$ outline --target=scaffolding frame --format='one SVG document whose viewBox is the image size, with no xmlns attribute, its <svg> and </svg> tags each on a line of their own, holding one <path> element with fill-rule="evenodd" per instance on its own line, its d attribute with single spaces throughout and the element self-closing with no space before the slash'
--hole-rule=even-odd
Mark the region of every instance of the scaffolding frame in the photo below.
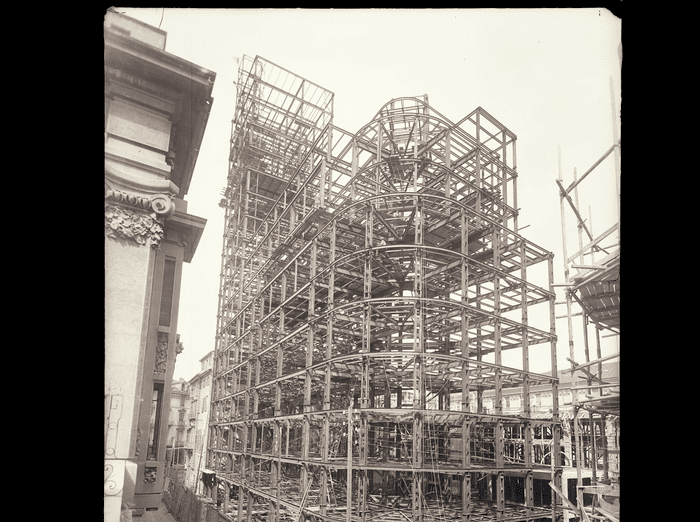
<svg viewBox="0 0 700 522">
<path fill-rule="evenodd" d="M 615 336 L 620 336 L 620 264 L 621 256 L 620 183 L 621 142 L 618 136 L 618 112 L 615 105 L 612 77 L 610 83 L 610 95 L 612 110 L 613 145 L 578 179 L 575 168 L 572 182 L 565 188 L 561 165 L 561 148 L 559 148 L 559 177 L 555 181 L 559 190 L 565 283 L 563 285 L 565 298 L 566 313 L 570 368 L 574 393 L 573 410 L 573 441 L 577 475 L 576 503 L 569 502 L 559 490 L 552 488 L 580 521 L 604 520 L 615 522 L 619 520 L 620 475 L 619 460 L 620 399 L 619 382 L 611 383 L 604 379 L 602 362 L 613 360 L 619 361 L 620 351 L 603 357 L 601 351 L 601 334 L 606 331 Z M 616 192 L 617 220 L 603 232 L 595 236 L 581 214 L 578 188 L 611 154 L 613 155 Z M 567 209 L 573 214 L 576 223 L 578 243 L 576 251 L 568 255 L 566 220 Z M 585 362 L 578 363 L 574 348 L 574 318 L 578 316 L 582 318 L 581 329 Z M 595 335 L 596 358 L 591 360 L 590 329 L 592 325 Z M 591 475 L 590 484 L 584 484 L 582 477 L 584 470 L 589 470 Z M 576 390 L 584 390 L 584 397 L 577 394 Z"/>
<path fill-rule="evenodd" d="M 239 68 L 237 102 L 232 125 L 229 176 L 220 201 L 225 214 L 207 465 L 215 473 L 221 511 L 238 520 L 387 521 L 408 520 L 558 520 L 562 502 L 539 485 L 543 481 L 561 487 L 561 430 L 559 415 L 552 254 L 518 234 L 516 136 L 480 106 L 455 124 L 431 107 L 426 96 L 397 98 L 385 105 L 354 135 L 333 125 L 333 93 L 263 58 L 244 57 Z M 529 387 L 552 386 L 552 418 L 532 418 Z M 545 429 L 551 435 L 549 464 L 533 462 L 533 429 Z M 513 385 L 524 389 L 521 412 L 505 415 L 501 390 Z M 540 344 L 550 357 L 549 373 L 530 372 L 530 354 Z M 485 390 L 494 390 L 494 410 L 485 410 L 482 399 Z M 505 352 L 517 355 L 519 368 L 503 365 Z M 529 281 L 536 272 L 544 279 L 544 288 Z"/>
</svg>

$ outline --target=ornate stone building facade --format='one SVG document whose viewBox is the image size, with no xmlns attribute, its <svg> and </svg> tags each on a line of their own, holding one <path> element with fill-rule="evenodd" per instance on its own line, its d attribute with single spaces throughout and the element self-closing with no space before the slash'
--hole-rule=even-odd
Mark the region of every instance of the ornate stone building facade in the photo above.
<svg viewBox="0 0 700 522">
<path fill-rule="evenodd" d="M 208 422 L 210 409 L 209 405 L 211 396 L 212 374 L 214 351 L 210 351 L 207 355 L 200 359 L 201 371 L 188 381 L 191 398 L 190 419 L 193 425 L 190 435 L 188 446 L 192 448 L 192 457 L 188 463 L 185 481 L 185 485 L 192 488 L 197 493 L 202 492 L 202 484 L 201 480 L 202 474 L 208 472 L 206 468 L 206 442 L 208 438 Z"/>
<path fill-rule="evenodd" d="M 171 387 L 176 354 L 181 347 L 177 333 L 180 282 L 183 263 L 191 261 L 206 223 L 205 219 L 187 213 L 187 194 L 213 101 L 211 95 L 216 74 L 165 51 L 166 33 L 123 15 L 108 11 L 105 18 L 105 326 L 104 521 L 111 522 L 137 517 L 159 507 L 162 493 Z"/>
</svg>

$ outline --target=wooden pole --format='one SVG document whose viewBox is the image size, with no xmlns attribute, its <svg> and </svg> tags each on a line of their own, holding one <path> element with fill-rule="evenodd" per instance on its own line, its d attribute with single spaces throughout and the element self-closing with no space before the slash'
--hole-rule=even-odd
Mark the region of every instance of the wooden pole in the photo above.
<svg viewBox="0 0 700 522">
<path fill-rule="evenodd" d="M 582 468 L 583 464 L 582 459 L 582 445 L 580 429 L 579 425 L 578 412 L 578 408 L 574 407 L 574 415 L 573 419 L 574 425 L 574 430 L 576 445 L 576 457 L 577 483 L 577 487 L 582 487 Z"/>
<path fill-rule="evenodd" d="M 562 238 L 562 245 L 564 264 L 564 274 L 566 283 L 570 283 L 569 274 L 569 269 L 567 259 L 567 249 L 566 226 L 564 196 L 560 191 L 560 207 Z M 568 339 L 570 358 L 574 359 L 574 353 L 573 328 L 571 318 L 571 296 L 569 291 L 565 289 Z M 563 180 L 562 176 L 561 157 L 561 146 L 558 146 L 558 153 L 559 186 Z M 571 367 L 572 379 L 574 373 L 573 362 Z"/>
<path fill-rule="evenodd" d="M 555 379 L 552 383 L 552 448 L 550 459 L 552 466 L 553 475 L 552 479 L 556 486 L 561 488 L 562 484 L 561 455 L 560 446 L 561 430 L 559 408 L 559 396 L 557 354 L 556 343 L 555 298 L 552 294 L 549 300 L 550 322 L 550 329 L 551 339 L 550 344 L 551 374 Z M 548 289 L 553 292 L 554 277 L 553 254 L 549 254 L 548 259 Z M 556 511 L 559 502 L 556 496 L 552 498 L 552 522 L 556 520 L 558 515 Z"/>
<path fill-rule="evenodd" d="M 612 110 L 612 120 L 614 148 L 614 153 L 616 177 L 616 196 L 618 219 L 618 235 L 621 239 L 621 169 L 620 165 L 621 161 L 621 147 L 619 143 L 618 124 L 618 120 L 619 120 L 615 102 L 614 88 L 612 76 L 609 77 L 610 94 Z"/>
</svg>

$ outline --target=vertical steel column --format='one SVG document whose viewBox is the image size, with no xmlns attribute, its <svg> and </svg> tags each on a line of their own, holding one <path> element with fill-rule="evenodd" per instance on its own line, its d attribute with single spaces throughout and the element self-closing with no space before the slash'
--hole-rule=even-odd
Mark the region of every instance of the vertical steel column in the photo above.
<svg viewBox="0 0 700 522">
<path fill-rule="evenodd" d="M 323 413 L 322 428 L 320 446 L 321 460 L 323 464 L 320 468 L 320 487 L 319 510 L 321 515 L 325 515 L 327 507 L 328 485 L 328 469 L 326 465 L 328 461 L 329 425 L 328 413 Z"/>
<path fill-rule="evenodd" d="M 243 455 L 241 457 L 240 477 L 244 484 L 248 482 L 251 473 L 254 465 L 249 444 L 251 439 L 250 434 L 252 428 L 250 418 L 250 404 L 252 373 L 253 368 L 250 357 L 245 365 L 247 372 L 247 377 L 244 395 L 245 397 L 244 414 L 242 418 L 244 428 L 242 444 Z M 245 512 L 250 512 L 252 505 L 252 500 L 248 487 L 244 485 L 243 490 L 244 494 L 239 496 L 239 505 L 242 505 L 244 496 L 248 499 L 248 507 Z M 249 346 L 252 348 L 252 333 L 255 328 L 251 328 L 251 342 Z M 248 517 L 245 519 L 250 522 Z"/>
<path fill-rule="evenodd" d="M 289 231 L 291 232 L 295 229 L 296 225 L 297 212 L 294 201 L 290 204 L 289 221 Z M 298 173 L 297 176 L 292 178 L 290 181 L 290 190 L 298 193 L 298 186 L 300 182 L 300 176 Z"/>
<path fill-rule="evenodd" d="M 253 419 L 258 419 L 259 396 L 259 392 L 257 387 L 260 383 L 260 377 L 261 365 L 260 358 L 258 355 L 252 356 L 254 361 L 255 369 L 255 375 L 253 395 Z M 259 329 L 259 340 L 260 344 L 257 346 L 262 346 L 262 329 Z M 255 448 L 256 442 L 256 434 L 254 434 L 254 439 L 253 448 Z"/>
<path fill-rule="evenodd" d="M 359 519 L 363 522 L 367 520 L 368 509 L 367 500 L 369 493 L 369 479 L 367 467 L 368 439 L 367 435 L 368 429 L 368 417 L 366 412 L 361 410 L 359 417 L 359 456 L 358 479 L 358 509 Z"/>
<path fill-rule="evenodd" d="M 325 357 L 326 362 L 324 380 L 323 410 L 324 410 L 322 431 L 321 448 L 321 457 L 324 464 L 328 464 L 330 437 L 330 421 L 328 412 L 331 408 L 331 365 L 330 360 L 332 356 L 333 338 L 334 316 L 333 312 L 330 312 L 327 319 Z M 327 306 L 328 310 L 333 310 L 334 304 L 335 272 L 334 266 L 336 254 L 336 220 L 334 219 L 331 224 L 331 228 L 329 252 L 329 264 L 330 268 L 328 278 Z M 321 491 L 320 514 L 326 516 L 326 512 L 328 493 L 328 488 L 329 468 L 324 465 L 321 469 Z"/>
<path fill-rule="evenodd" d="M 315 320 L 316 267 L 317 261 L 318 240 L 314 238 L 311 243 L 310 256 L 309 279 L 310 280 L 308 310 L 309 323 L 307 326 L 307 340 L 305 366 L 305 375 L 303 407 L 301 450 L 301 459 L 303 462 L 301 470 L 301 491 L 303 497 L 309 486 L 309 474 L 307 461 L 309 457 L 311 400 L 312 377 L 313 355 L 315 339 L 315 331 L 316 327 Z"/>
<path fill-rule="evenodd" d="M 363 296 L 365 301 L 363 305 L 362 330 L 361 363 L 360 397 L 358 455 L 359 466 L 357 471 L 358 481 L 358 508 L 360 520 L 365 520 L 367 515 L 368 475 L 366 470 L 368 449 L 368 419 L 366 411 L 370 406 L 370 393 L 369 370 L 370 361 L 367 355 L 370 351 L 372 306 L 369 301 L 372 296 L 372 260 L 374 253 L 371 249 L 374 242 L 373 238 L 374 206 L 368 202 L 366 208 L 365 245 L 366 251 L 364 256 L 363 285 L 364 289 Z M 378 148 L 376 156 L 380 157 L 380 149 Z"/>
<path fill-rule="evenodd" d="M 246 488 L 247 505 L 246 516 L 246 522 L 252 522 L 253 502 L 254 504 L 253 495 L 250 489 Z M 254 465 L 251 457 L 250 461 L 251 461 L 249 480 L 249 484 L 253 484 L 254 470 Z M 239 504 L 243 504 L 242 503 L 239 499 Z"/>
<path fill-rule="evenodd" d="M 244 409 L 242 419 L 244 428 L 242 440 L 242 453 L 240 465 L 240 475 L 242 478 L 247 476 L 247 470 L 250 466 L 252 464 L 248 445 L 249 441 L 249 432 L 250 428 L 249 415 L 250 393 L 250 384 L 252 376 L 252 367 L 250 361 L 244 364 L 247 369 L 247 377 L 244 395 Z"/>
<path fill-rule="evenodd" d="M 475 208 L 477 214 L 481 214 L 481 192 L 482 188 L 481 177 L 481 154 L 480 131 L 480 110 L 477 108 L 476 115 L 475 135 L 476 139 L 475 170 L 474 173 L 475 179 L 475 183 L 477 190 Z"/>
<path fill-rule="evenodd" d="M 504 212 L 504 218 L 502 222 L 504 228 L 508 229 L 508 212 L 507 208 L 508 204 L 507 176 L 506 155 L 506 131 L 502 130 L 501 157 L 502 166 L 500 169 L 502 178 L 501 183 L 502 201 L 504 205 L 503 214 Z"/>
<path fill-rule="evenodd" d="M 469 269 L 468 255 L 469 220 L 466 208 L 462 208 L 461 213 L 461 299 L 462 308 L 461 317 L 461 355 L 464 359 L 461 372 L 462 412 L 470 412 L 469 393 L 469 368 L 467 360 L 469 359 L 469 314 L 467 309 L 468 303 Z M 472 505 L 471 492 L 471 473 L 467 471 L 462 473 L 461 478 L 462 512 L 462 522 L 471 522 Z M 462 415 L 462 440 L 461 459 L 463 468 L 469 469 L 471 458 L 471 431 L 470 420 L 467 415 Z"/>
<path fill-rule="evenodd" d="M 413 444 L 412 466 L 414 470 L 412 474 L 412 522 L 423 522 L 423 474 L 421 470 L 423 466 L 423 415 L 421 410 L 425 407 L 425 364 L 424 355 L 425 351 L 423 299 L 425 295 L 423 285 L 423 235 L 424 219 L 423 202 L 418 195 L 416 202 L 416 210 L 414 218 L 415 228 L 414 243 L 416 247 L 414 255 L 414 325 L 413 338 L 414 360 L 413 383 Z"/>
<path fill-rule="evenodd" d="M 230 286 L 227 282 L 230 280 L 231 267 L 230 262 L 231 261 L 230 254 L 231 250 L 228 230 L 228 226 L 233 210 L 230 194 L 227 194 L 227 200 L 224 206 L 224 223 L 223 242 L 225 246 L 221 256 L 219 286 L 216 327 L 215 333 L 217 341 L 215 344 L 215 359 L 228 344 L 221 339 L 223 329 L 223 325 L 227 323 L 229 319 L 229 307 L 223 304 L 227 302 Z"/>
<path fill-rule="evenodd" d="M 327 176 L 326 159 L 324 156 L 321 160 L 321 170 L 319 180 L 319 208 L 326 208 L 326 190 Z"/>
<path fill-rule="evenodd" d="M 248 231 L 247 233 L 249 214 L 250 196 L 251 174 L 250 169 L 245 169 L 245 180 L 246 188 L 243 212 L 243 228 L 241 234 L 242 242 L 247 245 L 248 242 Z M 246 280 L 245 273 L 246 262 L 247 262 L 245 253 L 246 251 L 245 245 L 241 245 L 244 254 L 240 256 L 239 278 L 238 304 L 237 309 L 239 313 L 242 311 L 243 305 L 244 288 Z M 238 349 L 236 363 L 241 362 L 242 358 L 242 355 Z M 245 320 L 243 315 L 242 320 Z"/>
<path fill-rule="evenodd" d="M 414 143 L 413 150 L 413 173 L 412 177 L 413 185 L 413 191 L 417 194 L 419 190 L 418 183 L 418 172 L 417 161 L 414 161 L 417 159 L 418 147 L 417 143 Z M 414 120 L 414 125 L 419 125 L 419 121 L 417 117 Z M 413 140 L 416 142 L 419 140 Z"/>
<path fill-rule="evenodd" d="M 529 359 L 528 313 L 527 298 L 527 286 L 524 282 L 521 287 L 521 321 L 523 325 L 521 341 L 522 349 L 522 366 L 525 373 L 522 386 L 523 400 L 523 412 L 526 420 L 523 426 L 524 454 L 524 466 L 527 470 L 524 482 L 525 491 L 524 492 L 527 515 L 532 515 L 534 504 L 534 482 L 532 466 L 532 446 L 531 407 L 530 386 L 528 374 L 530 370 Z M 523 281 L 527 281 L 527 248 L 524 238 L 520 243 L 520 258 L 521 266 L 520 277 Z"/>
<path fill-rule="evenodd" d="M 235 420 L 238 408 L 238 401 L 237 397 L 232 397 L 226 401 L 229 403 L 229 420 L 231 421 Z M 232 388 L 231 393 L 238 393 L 238 378 L 237 380 L 238 370 L 234 370 L 229 376 L 232 382 Z"/>
<path fill-rule="evenodd" d="M 222 510 L 224 513 L 228 513 L 229 506 L 230 500 L 230 494 L 232 487 L 227 481 L 221 481 L 224 487 L 222 503 Z M 237 507 L 237 512 L 240 513 L 240 499 L 239 497 Z M 242 515 L 239 515 L 238 517 L 239 521 Z M 216 493 L 218 494 L 218 489 Z"/>
<path fill-rule="evenodd" d="M 448 170 L 446 171 L 445 182 L 445 192 L 444 192 L 446 199 L 451 197 L 451 156 L 451 133 L 449 129 L 447 129 L 445 137 L 445 149 L 444 153 L 445 159 L 445 166 Z"/>
<path fill-rule="evenodd" d="M 517 171 L 516 143 L 515 137 L 512 142 L 512 146 L 513 164 L 512 168 L 513 172 L 513 208 L 515 209 L 514 226 L 514 231 L 519 234 L 519 229 L 518 220 L 519 212 L 517 194 L 518 194 L 517 185 L 518 176 Z"/>
<path fill-rule="evenodd" d="M 255 377 L 254 386 L 256 386 L 253 391 L 253 419 L 251 422 L 251 435 L 252 439 L 251 450 L 253 454 L 257 453 L 258 432 L 259 428 L 256 420 L 258 417 L 258 394 L 257 385 L 259 384 L 260 372 L 260 361 L 258 355 L 250 357 L 254 359 L 255 369 Z M 250 484 L 254 484 L 255 474 L 255 462 L 251 455 Z M 261 330 L 258 326 L 259 337 L 260 335 L 258 347 L 261 347 L 262 340 L 261 339 Z M 230 444 L 228 448 L 232 448 Z"/>
<path fill-rule="evenodd" d="M 273 426 L 273 441 L 272 454 L 274 458 L 270 460 L 271 466 L 270 490 L 275 498 L 279 500 L 280 492 L 281 466 L 281 425 L 279 421 L 275 419 Z M 270 516 L 269 522 L 279 522 L 280 518 L 279 502 L 270 499 L 268 508 Z M 275 416 L 279 415 L 275 412 Z"/>
<path fill-rule="evenodd" d="M 377 196 L 380 192 L 380 183 L 381 173 L 380 164 L 382 160 L 383 134 L 382 136 L 383 125 L 379 121 L 377 124 L 377 141 L 376 160 L 375 179 L 374 192 Z"/>
<path fill-rule="evenodd" d="M 362 358 L 361 401 L 359 414 L 358 469 L 358 513 L 361 521 L 366 521 L 368 509 L 367 503 L 367 499 L 369 492 L 369 481 L 368 472 L 366 468 L 368 455 L 368 418 L 367 411 L 370 407 L 369 392 L 369 358 L 363 353 Z"/>
<path fill-rule="evenodd" d="M 347 454 L 346 477 L 346 522 L 352 522 L 352 506 L 353 508 L 352 497 L 353 488 L 352 479 L 352 471 L 353 465 L 352 461 L 353 445 L 353 420 L 352 418 L 353 414 L 352 399 L 350 396 L 350 401 L 347 407 Z"/>
<path fill-rule="evenodd" d="M 352 194 L 352 200 L 354 203 L 355 197 L 354 191 L 355 189 L 355 184 L 354 179 L 357 174 L 358 166 L 358 148 L 357 141 L 353 139 L 351 143 L 351 178 L 353 182 L 351 186 Z"/>
<path fill-rule="evenodd" d="M 475 184 L 477 189 L 475 207 L 476 217 L 478 220 L 481 216 L 481 192 L 482 188 L 481 159 L 481 132 L 480 116 L 481 108 L 477 108 L 475 115 L 475 135 L 476 143 L 475 147 L 476 151 L 475 156 L 475 169 L 474 173 L 475 179 Z M 483 411 L 483 387 L 479 386 L 477 389 L 477 408 L 479 412 Z M 476 289 L 476 304 L 477 308 L 481 308 L 481 285 L 477 282 Z M 482 361 L 482 344 L 480 340 L 477 343 L 477 360 Z M 481 338 L 481 328 L 477 328 L 477 338 Z M 479 226 L 483 226 L 483 223 L 479 222 Z"/>
<path fill-rule="evenodd" d="M 469 271 L 468 251 L 469 223 L 467 209 L 461 208 L 461 251 L 462 255 L 461 264 L 461 302 L 462 306 L 461 317 L 461 355 L 464 359 L 461 370 L 462 412 L 470 412 L 469 395 L 469 368 L 467 360 L 469 359 L 469 314 L 467 309 L 468 303 Z M 472 505 L 471 492 L 471 473 L 467 471 L 462 473 L 461 478 L 462 512 L 462 522 L 471 522 Z M 463 468 L 470 468 L 471 454 L 470 418 L 463 414 L 462 419 L 462 437 L 461 460 Z"/>
<path fill-rule="evenodd" d="M 243 518 L 244 509 L 243 504 L 243 499 L 245 495 L 245 489 L 243 485 L 239 485 L 238 489 L 237 510 L 237 522 L 242 522 Z"/>
<path fill-rule="evenodd" d="M 284 355 L 283 343 L 279 342 L 277 346 L 276 361 L 276 371 L 274 415 L 278 417 L 282 415 L 281 407 L 282 393 L 281 378 L 283 373 Z M 284 336 L 285 328 L 285 306 L 279 306 L 279 319 L 278 334 L 280 339 Z M 284 303 L 286 299 L 286 287 L 287 285 L 286 274 L 282 274 L 280 280 L 281 287 L 280 290 L 280 303 Z"/>
<path fill-rule="evenodd" d="M 469 253 L 468 245 L 469 229 L 469 221 L 466 208 L 461 208 L 461 252 L 462 256 L 461 263 L 461 302 L 462 306 L 461 317 L 461 356 L 465 359 L 469 359 L 469 340 L 468 336 L 469 326 L 468 298 L 469 276 L 469 263 L 468 259 Z"/>
<path fill-rule="evenodd" d="M 427 117 L 425 119 L 425 125 L 421 127 L 421 131 L 420 138 L 422 143 L 426 143 L 429 139 L 430 133 L 430 119 Z M 424 105 L 422 113 L 426 116 L 430 115 L 428 102 L 428 96 L 427 94 L 423 96 Z"/>
<path fill-rule="evenodd" d="M 493 290 L 494 314 L 496 318 L 494 324 L 494 361 L 496 365 L 495 372 L 495 395 L 494 400 L 496 413 L 499 417 L 495 427 L 495 465 L 499 469 L 497 473 L 496 501 L 497 519 L 502 520 L 505 515 L 505 509 L 504 486 L 505 478 L 503 469 L 504 465 L 504 455 L 503 424 L 500 418 L 503 414 L 502 401 L 502 369 L 500 310 L 500 275 L 498 271 L 500 267 L 501 232 L 498 227 L 494 227 L 492 235 L 493 263 Z"/>
<path fill-rule="evenodd" d="M 556 330 L 555 307 L 553 254 L 548 254 L 548 288 L 551 293 L 549 300 L 550 330 L 551 338 L 550 345 L 551 371 L 553 379 L 552 386 L 552 421 L 553 419 L 552 432 L 553 441 L 552 443 L 551 460 L 553 468 L 553 474 L 552 481 L 559 490 L 562 491 L 561 444 L 561 429 L 559 409 L 559 395 L 556 338 Z M 557 522 L 557 510 L 561 502 L 561 498 L 557 495 L 552 495 L 552 522 Z"/>
<path fill-rule="evenodd" d="M 471 475 L 470 471 L 462 472 L 461 481 L 462 507 L 462 522 L 468 522 L 472 520 Z M 467 416 L 463 416 L 462 427 L 462 466 L 467 469 L 470 468 L 471 451 L 470 444 L 470 440 L 471 422 Z M 463 396 L 468 393 L 468 386 L 463 384 Z M 469 373 L 463 368 L 463 376 Z M 466 376 L 462 378 L 466 381 Z"/>
</svg>

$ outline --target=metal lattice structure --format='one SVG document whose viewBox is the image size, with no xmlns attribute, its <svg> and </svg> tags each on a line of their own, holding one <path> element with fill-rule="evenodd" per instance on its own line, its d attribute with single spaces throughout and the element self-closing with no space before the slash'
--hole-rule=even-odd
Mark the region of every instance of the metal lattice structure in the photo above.
<svg viewBox="0 0 700 522">
<path fill-rule="evenodd" d="M 556 520 L 560 507 L 556 498 L 536 492 L 537 480 L 561 485 L 560 451 L 554 451 L 548 466 L 533 463 L 533 428 L 549 430 L 552 448 L 560 447 L 552 254 L 518 234 L 516 136 L 480 107 L 455 124 L 429 106 L 426 97 L 392 99 L 355 135 L 333 125 L 333 93 L 262 58 L 245 58 L 239 69 L 237 106 L 232 128 L 229 179 L 220 205 L 226 210 L 207 468 L 214 473 L 222 512 L 240 520 L 431 520 L 435 518 L 473 520 Z M 536 385 L 552 386 L 552 416 L 532 419 L 528 389 Z M 504 415 L 500 393 L 507 387 L 523 388 L 520 413 Z M 545 374 L 530 372 L 530 353 L 539 346 L 548 354 L 552 368 Z M 531 283 L 529 275 L 540 266 L 545 287 Z M 485 390 L 495 390 L 492 408 L 482 403 Z M 517 368 L 503 365 L 505 353 L 516 356 Z"/>
</svg>

